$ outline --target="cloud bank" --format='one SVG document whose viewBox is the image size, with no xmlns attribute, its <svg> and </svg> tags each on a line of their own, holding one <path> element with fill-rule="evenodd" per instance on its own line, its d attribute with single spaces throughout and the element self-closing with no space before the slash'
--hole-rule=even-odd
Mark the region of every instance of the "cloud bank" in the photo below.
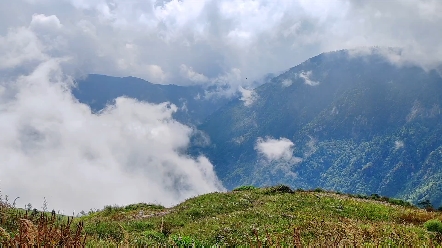
<svg viewBox="0 0 442 248">
<path fill-rule="evenodd" d="M 92 114 L 88 106 L 78 103 L 70 93 L 71 81 L 62 71 L 60 65 L 64 61 L 55 59 L 48 59 L 37 66 L 29 75 L 19 76 L 14 81 L 1 81 L 0 94 L 0 129 L 3 133 L 0 137 L 0 187 L 3 193 L 13 197 L 20 196 L 19 207 L 29 202 L 38 208 L 46 197 L 50 209 L 63 210 L 67 212 L 101 208 L 105 205 L 117 204 L 121 205 L 139 202 L 153 202 L 169 206 L 196 195 L 224 189 L 214 173 L 212 164 L 204 157 L 193 159 L 180 153 L 188 144 L 192 129 L 173 120 L 171 116 L 178 107 L 165 103 L 157 105 L 139 102 L 126 98 L 117 98 L 115 105 L 109 106 L 98 114 Z"/>
<path fill-rule="evenodd" d="M 403 48 L 402 58 L 430 68 L 440 65 L 442 54 L 442 32 L 438 32 L 442 18 L 442 2 L 437 0 L 422 1 L 418 0 L 364 1 L 334 0 L 330 1 L 314 0 L 281 1 L 227 0 L 203 0 L 199 1 L 185 0 L 98 0 L 94 1 L 74 0 L 17 0 L 0 2 L 0 47 L 2 60 L 0 68 L 15 67 L 20 62 L 43 59 L 40 50 L 52 57 L 71 57 L 71 63 L 62 66 L 64 71 L 77 75 L 92 73 L 120 76 L 136 76 L 155 83 L 193 84 L 197 83 L 224 86 L 219 89 L 237 91 L 239 87 L 250 88 L 250 82 L 269 72 L 280 72 L 320 53 L 335 50 L 374 46 Z M 25 57 L 16 55 L 22 48 L 27 50 Z M 232 72 L 241 76 L 232 78 Z M 9 48 L 4 55 L 5 46 Z"/>
</svg>

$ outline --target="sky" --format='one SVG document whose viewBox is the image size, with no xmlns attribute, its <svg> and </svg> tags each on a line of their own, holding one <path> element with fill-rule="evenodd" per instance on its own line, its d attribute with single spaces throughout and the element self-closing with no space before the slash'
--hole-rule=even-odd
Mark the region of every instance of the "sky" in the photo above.
<svg viewBox="0 0 442 248">
<path fill-rule="evenodd" d="M 442 56 L 442 32 L 438 32 L 442 18 L 442 2 L 437 0 L 391 0 L 387 1 L 335 0 L 282 0 L 276 1 L 232 0 L 17 0 L 0 2 L 0 69 L 24 70 L 21 66 L 43 61 L 49 57 L 66 57 L 71 60 L 63 66 L 64 71 L 77 76 L 95 73 L 116 76 L 133 76 L 145 79 L 153 83 L 186 85 L 193 84 L 227 83 L 235 89 L 248 86 L 252 80 L 260 78 L 267 73 L 284 71 L 319 53 L 342 49 L 375 46 L 401 47 L 407 50 L 413 59 L 426 66 L 432 66 Z"/>
<path fill-rule="evenodd" d="M 194 130 L 171 119 L 176 107 L 166 103 L 158 105 L 122 98 L 100 114 L 92 114 L 88 106 L 79 103 L 72 96 L 70 90 L 75 80 L 92 73 L 114 76 L 135 76 L 157 84 L 200 85 L 220 85 L 229 93 L 240 92 L 246 105 L 260 100 L 253 90 L 253 82 L 268 74 L 282 72 L 320 53 L 343 49 L 356 49 L 359 55 L 370 51 L 367 47 L 398 47 L 404 49 L 400 61 L 407 61 L 428 69 L 439 68 L 442 55 L 442 34 L 439 30 L 442 22 L 442 0 L 372 0 L 294 0 L 288 1 L 214 0 L 15 0 L 0 2 L 0 131 L 0 190 L 12 198 L 19 196 L 18 204 L 31 203 L 38 208 L 46 197 L 50 207 L 64 211 L 77 211 L 102 207 L 106 204 L 127 204 L 135 202 L 154 202 L 166 205 L 172 205 L 198 194 L 225 190 L 214 173 L 213 166 L 205 157 L 191 158 L 181 152 L 189 143 L 189 138 Z M 256 149 L 266 157 L 290 154 L 269 152 L 267 144 L 280 144 L 283 151 L 291 151 L 291 141 L 265 139 L 258 141 Z M 299 76 L 313 84 L 309 79 L 309 71 Z"/>
</svg>

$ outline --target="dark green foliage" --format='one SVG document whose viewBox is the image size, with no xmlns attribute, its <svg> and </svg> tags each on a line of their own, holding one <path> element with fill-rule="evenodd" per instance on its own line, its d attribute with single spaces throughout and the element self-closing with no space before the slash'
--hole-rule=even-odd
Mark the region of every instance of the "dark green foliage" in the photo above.
<svg viewBox="0 0 442 248">
<path fill-rule="evenodd" d="M 105 216 L 109 216 L 113 214 L 117 213 L 125 208 L 118 206 L 113 206 L 107 205 L 109 206 L 105 206 L 102 212 L 103 215 Z"/>
<path fill-rule="evenodd" d="M 292 193 L 294 192 L 289 186 L 285 185 L 276 185 L 278 186 L 274 186 L 267 188 L 265 192 L 268 194 L 272 194 L 285 193 Z"/>
<path fill-rule="evenodd" d="M 118 243 L 119 242 L 123 240 L 124 236 L 123 229 L 120 224 L 119 224 L 115 222 L 105 222 L 97 221 L 99 222 L 88 223 L 85 227 L 85 231 L 88 236 L 95 236 L 100 239 L 107 240 L 111 240 Z"/>
<path fill-rule="evenodd" d="M 235 191 L 248 191 L 257 189 L 256 187 L 251 185 L 246 185 L 248 186 L 241 186 L 234 189 L 232 190 Z"/>
<path fill-rule="evenodd" d="M 159 241 L 163 240 L 166 236 L 162 233 L 156 231 L 148 230 L 149 231 L 145 231 L 141 234 L 145 237 L 149 239 L 156 240 L 154 241 Z"/>
<path fill-rule="evenodd" d="M 317 188 L 312 191 L 317 192 L 324 192 L 326 191 L 321 188 Z"/>
<path fill-rule="evenodd" d="M 413 205 L 410 203 L 400 199 L 390 198 L 389 198 L 388 202 L 394 205 L 397 205 L 406 207 L 410 207 Z"/>
<path fill-rule="evenodd" d="M 136 235 L 135 240 L 130 244 L 133 246 L 140 247 L 144 247 L 149 246 L 147 247 L 156 246 L 159 244 L 166 243 L 167 239 L 167 238 L 163 233 L 153 230 L 148 230 Z"/>
<path fill-rule="evenodd" d="M 355 196 L 358 198 L 364 199 L 368 199 L 368 197 L 364 195 L 358 194 Z"/>
<path fill-rule="evenodd" d="M 134 231 L 138 232 L 152 229 L 156 226 L 153 223 L 145 221 L 135 220 L 136 221 L 132 221 L 127 224 L 125 229 L 129 231 Z"/>
<path fill-rule="evenodd" d="M 181 247 L 190 247 L 197 246 L 200 244 L 192 238 L 188 236 L 180 236 L 176 235 L 172 236 L 172 239 L 174 243 L 174 245 Z"/>
<path fill-rule="evenodd" d="M 377 194 L 371 194 L 370 198 L 375 200 L 379 200 L 381 197 Z"/>
<path fill-rule="evenodd" d="M 144 210 L 148 209 L 157 210 L 165 209 L 165 207 L 160 205 L 155 204 L 139 203 L 137 204 L 132 204 L 125 207 L 123 208 L 128 211 L 137 210 Z"/>
<path fill-rule="evenodd" d="M 429 220 L 424 223 L 425 228 L 429 231 L 434 232 L 442 233 L 442 222 L 440 220 L 436 219 L 431 219 L 433 220 Z"/>
<path fill-rule="evenodd" d="M 422 201 L 421 201 L 417 203 L 417 207 L 418 206 L 425 209 L 430 210 L 434 210 L 434 208 L 431 202 L 429 202 L 431 201 L 427 199 Z"/>
</svg>

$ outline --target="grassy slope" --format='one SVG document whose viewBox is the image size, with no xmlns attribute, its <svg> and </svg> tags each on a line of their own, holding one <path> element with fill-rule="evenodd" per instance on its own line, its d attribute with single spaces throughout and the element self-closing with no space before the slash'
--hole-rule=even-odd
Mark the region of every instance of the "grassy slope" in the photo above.
<svg viewBox="0 0 442 248">
<path fill-rule="evenodd" d="M 326 246 L 341 245 L 388 244 L 420 246 L 440 243 L 439 234 L 427 231 L 423 223 L 430 219 L 442 219 L 441 212 L 428 212 L 417 208 L 392 205 L 388 203 L 333 193 L 298 191 L 287 194 L 285 188 L 269 188 L 207 194 L 190 199 L 172 208 L 165 209 L 160 206 L 143 204 L 130 205 L 126 207 L 109 207 L 81 218 L 85 223 L 85 230 L 88 235 L 89 244 L 94 245 L 124 244 L 133 245 L 163 244 L 232 245 L 275 245 L 279 244 L 294 245 L 300 242 L 305 245 L 322 245 Z"/>
</svg>

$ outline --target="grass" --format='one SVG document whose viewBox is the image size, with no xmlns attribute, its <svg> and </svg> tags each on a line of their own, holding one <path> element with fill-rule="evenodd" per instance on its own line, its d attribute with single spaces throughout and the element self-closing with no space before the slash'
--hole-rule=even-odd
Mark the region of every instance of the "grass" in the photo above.
<svg viewBox="0 0 442 248">
<path fill-rule="evenodd" d="M 441 246 L 441 227 L 442 213 L 435 211 L 429 211 L 411 206 L 402 201 L 376 196 L 352 196 L 318 189 L 310 191 L 293 190 L 286 186 L 281 185 L 268 188 L 243 187 L 228 193 L 212 193 L 189 199 L 173 208 L 165 208 L 161 206 L 141 203 L 123 207 L 117 206 L 107 206 L 102 210 L 71 220 L 69 235 L 78 240 L 85 237 L 84 244 L 92 246 L 147 246 L 160 245 L 187 246 L 191 245 L 200 246 L 231 246 L 235 245 L 254 246 L 328 246 L 332 247 L 349 246 L 409 246 L 414 247 Z M 12 237 L 17 234 L 8 229 L 3 229 Z M 74 230 L 81 230 L 78 235 Z"/>
<path fill-rule="evenodd" d="M 48 247 L 61 246 L 73 247 L 84 246 L 86 241 L 86 237 L 83 230 L 85 224 L 80 220 L 76 220 L 74 224 L 74 218 L 58 215 L 53 211 L 50 213 L 44 212 L 40 212 L 35 209 L 32 211 L 15 208 L 13 204 L 8 203 L 7 199 L 3 201 L 0 197 L 0 246 L 13 247 L 44 246 Z"/>
</svg>

